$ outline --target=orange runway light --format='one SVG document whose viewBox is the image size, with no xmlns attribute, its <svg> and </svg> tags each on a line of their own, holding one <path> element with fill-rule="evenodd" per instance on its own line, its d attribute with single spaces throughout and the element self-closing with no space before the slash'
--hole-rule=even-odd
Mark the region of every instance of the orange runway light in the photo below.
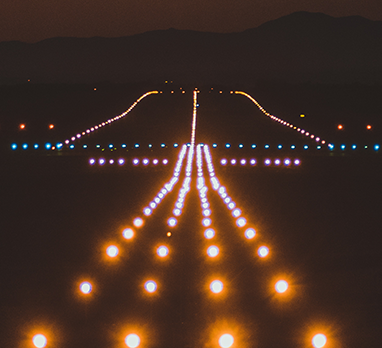
<svg viewBox="0 0 382 348">
<path fill-rule="evenodd" d="M 25 124 L 20 124 L 19 127 L 21 129 L 25 129 L 26 125 L 25 127 Z"/>
<path fill-rule="evenodd" d="M 371 130 L 372 128 L 372 126 L 371 125 L 367 125 L 366 128 L 367 130 Z"/>
<path fill-rule="evenodd" d="M 337 127 L 338 130 L 342 130 L 343 129 L 343 125 L 341 124 L 340 123 Z"/>
<path fill-rule="evenodd" d="M 53 123 L 52 125 L 51 123 L 49 126 L 49 129 L 53 129 L 54 127 Z"/>
</svg>

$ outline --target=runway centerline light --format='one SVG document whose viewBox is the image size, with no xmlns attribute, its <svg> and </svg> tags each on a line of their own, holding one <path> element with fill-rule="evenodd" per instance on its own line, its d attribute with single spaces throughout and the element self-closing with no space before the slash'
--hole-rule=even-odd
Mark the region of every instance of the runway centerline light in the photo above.
<svg viewBox="0 0 382 348">
<path fill-rule="evenodd" d="M 134 231 L 130 228 L 127 228 L 123 230 L 122 234 L 125 239 L 132 239 L 134 235 Z"/>
<path fill-rule="evenodd" d="M 219 339 L 219 344 L 221 348 L 228 348 L 232 346 L 234 342 L 234 339 L 232 335 L 228 334 L 223 334 Z"/>
<path fill-rule="evenodd" d="M 88 282 L 82 282 L 80 285 L 80 291 L 84 294 L 88 294 L 92 291 L 92 287 L 90 283 Z"/>
<path fill-rule="evenodd" d="M 313 337 L 312 342 L 313 347 L 317 348 L 321 348 L 325 346 L 327 341 L 327 339 L 325 335 L 323 334 L 317 334 Z"/>
<path fill-rule="evenodd" d="M 139 227 L 143 226 L 144 221 L 143 220 L 142 218 L 135 218 L 133 222 L 134 226 L 139 228 Z"/>
<path fill-rule="evenodd" d="M 210 246 L 207 250 L 207 254 L 211 257 L 215 257 L 219 254 L 219 250 L 217 246 Z"/>
<path fill-rule="evenodd" d="M 35 347 L 40 348 L 42 348 L 46 346 L 47 344 L 47 340 L 45 336 L 41 334 L 38 334 L 33 337 L 32 341 Z"/>
<path fill-rule="evenodd" d="M 255 237 L 256 231 L 252 228 L 248 228 L 245 232 L 245 236 L 247 239 L 251 239 Z"/>
<path fill-rule="evenodd" d="M 206 230 L 204 234 L 206 239 L 212 239 L 215 235 L 215 231 L 212 229 L 210 228 Z"/>
<path fill-rule="evenodd" d="M 169 252 L 168 248 L 165 246 L 160 246 L 157 250 L 157 252 L 158 256 L 163 257 L 167 256 Z"/>
<path fill-rule="evenodd" d="M 269 253 L 269 249 L 265 246 L 263 246 L 259 248 L 258 251 L 258 255 L 263 258 L 267 256 Z"/>
<path fill-rule="evenodd" d="M 112 245 L 107 248 L 106 252 L 108 256 L 113 258 L 117 256 L 119 252 L 118 248 L 116 246 Z"/>
<path fill-rule="evenodd" d="M 284 293 L 288 288 L 288 283 L 284 280 L 280 280 L 275 284 L 275 288 L 278 293 Z"/>
<path fill-rule="evenodd" d="M 155 292 L 157 288 L 157 285 L 154 281 L 150 280 L 151 281 L 147 281 L 144 286 L 147 292 L 151 293 Z"/>
<path fill-rule="evenodd" d="M 134 348 L 138 347 L 140 343 L 140 339 L 138 335 L 134 334 L 129 334 L 125 339 L 125 344 L 130 348 Z"/>
<path fill-rule="evenodd" d="M 211 291 L 214 293 L 220 293 L 223 289 L 223 284 L 222 282 L 218 280 L 215 280 L 211 282 L 210 287 Z"/>
</svg>

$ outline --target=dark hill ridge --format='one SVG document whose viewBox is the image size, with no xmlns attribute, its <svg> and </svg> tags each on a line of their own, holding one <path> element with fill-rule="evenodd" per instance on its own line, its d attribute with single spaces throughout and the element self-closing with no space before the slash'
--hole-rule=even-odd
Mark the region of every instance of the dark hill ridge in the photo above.
<svg viewBox="0 0 382 348">
<path fill-rule="evenodd" d="M 22 83 L 30 79 L 34 82 L 52 83 L 93 82 L 103 81 L 120 82 L 155 81 L 169 79 L 187 82 L 210 83 L 226 83 L 272 81 L 301 82 L 331 82 L 340 83 L 353 82 L 382 83 L 382 22 L 368 20 L 359 16 L 336 18 L 319 13 L 298 12 L 266 23 L 256 28 L 239 33 L 223 34 L 171 29 L 148 32 L 132 36 L 116 38 L 54 38 L 31 44 L 16 42 L 0 42 L 0 84 Z"/>
</svg>

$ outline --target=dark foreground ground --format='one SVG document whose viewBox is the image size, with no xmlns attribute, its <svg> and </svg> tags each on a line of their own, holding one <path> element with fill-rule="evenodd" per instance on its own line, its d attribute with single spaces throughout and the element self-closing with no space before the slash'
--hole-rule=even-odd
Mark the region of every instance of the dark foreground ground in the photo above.
<svg viewBox="0 0 382 348">
<path fill-rule="evenodd" d="M 206 248 L 211 244 L 204 239 L 200 207 L 194 180 L 178 225 L 169 239 L 166 222 L 172 211 L 180 183 L 129 242 L 121 237 L 122 228 L 128 227 L 171 176 L 176 151 L 155 149 L 147 155 L 170 158 L 168 167 L 146 167 L 88 166 L 88 158 L 94 153 L 66 156 L 50 156 L 4 151 L 1 168 L 0 273 L 0 347 L 30 347 L 33 334 L 42 331 L 49 339 L 48 347 L 83 348 L 124 347 L 124 337 L 134 331 L 142 337 L 141 347 L 163 348 L 194 347 L 217 347 L 220 335 L 229 331 L 235 338 L 235 347 L 291 348 L 311 346 L 310 340 L 315 332 L 324 332 L 328 338 L 327 347 L 380 347 L 380 328 L 382 324 L 381 279 L 382 257 L 380 251 L 381 240 L 382 166 L 380 154 L 356 155 L 317 155 L 313 152 L 298 152 L 303 164 L 297 168 L 253 167 L 220 167 L 217 158 L 241 156 L 238 148 L 225 150 L 220 147 L 213 152 L 217 176 L 258 233 L 254 240 L 248 242 L 214 191 L 209 189 L 213 225 L 217 233 L 214 242 L 221 250 L 219 257 L 212 260 L 206 257 Z M 241 139 L 249 144 L 255 139 L 262 144 L 271 139 L 275 145 L 281 140 L 303 144 L 305 140 L 286 133 L 267 121 L 254 123 L 230 115 L 239 107 L 243 116 L 252 109 L 228 102 L 219 109 L 200 95 L 198 141 L 206 143 L 232 141 L 237 145 Z M 155 107 L 154 99 L 138 109 L 130 124 L 126 119 L 124 126 L 92 140 L 106 143 L 114 138 L 156 143 L 189 142 L 190 100 L 172 105 L 166 101 Z M 168 116 L 170 127 L 158 122 L 154 127 L 137 116 L 154 115 L 168 105 L 162 119 Z M 225 288 L 222 294 L 213 297 L 207 286 L 215 276 L 223 280 Z M 291 288 L 284 296 L 276 295 L 273 286 L 280 277 L 288 280 Z M 78 285 L 84 279 L 91 280 L 95 288 L 89 298 L 79 295 Z M 105 247 L 113 243 L 120 247 L 120 256 L 112 262 L 105 257 Z M 156 279 L 159 290 L 150 297 L 143 291 L 143 284 L 148 279 Z M 160 244 L 166 244 L 171 252 L 167 260 L 159 260 L 154 251 Z M 260 245 L 268 245 L 271 251 L 268 259 L 261 259 L 255 254 Z M 226 124 L 219 122 L 219 113 L 225 113 Z M 177 117 L 185 104 L 189 106 L 181 118 Z"/>
</svg>

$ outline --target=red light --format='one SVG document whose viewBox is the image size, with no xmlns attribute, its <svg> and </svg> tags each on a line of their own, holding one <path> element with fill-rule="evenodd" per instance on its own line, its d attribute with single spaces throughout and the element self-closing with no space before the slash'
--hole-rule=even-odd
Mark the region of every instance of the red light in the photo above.
<svg viewBox="0 0 382 348">
<path fill-rule="evenodd" d="M 25 127 L 25 124 L 20 124 L 19 127 L 21 129 L 25 129 L 26 125 Z"/>
<path fill-rule="evenodd" d="M 49 129 L 53 129 L 54 127 L 53 123 L 52 125 L 51 123 L 49 126 Z"/>
<path fill-rule="evenodd" d="M 343 125 L 341 124 L 340 124 L 337 126 L 338 130 L 342 130 L 343 129 Z"/>
<path fill-rule="evenodd" d="M 367 130 L 371 130 L 372 128 L 372 126 L 370 125 L 368 125 L 366 126 Z"/>
</svg>

